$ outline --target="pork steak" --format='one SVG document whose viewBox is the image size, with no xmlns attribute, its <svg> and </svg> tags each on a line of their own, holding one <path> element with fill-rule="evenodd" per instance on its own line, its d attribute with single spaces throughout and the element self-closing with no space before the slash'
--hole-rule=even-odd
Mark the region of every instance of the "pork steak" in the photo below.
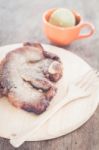
<svg viewBox="0 0 99 150">
<path fill-rule="evenodd" d="M 16 49 L 8 53 L 2 61 L 0 67 L 0 95 L 3 96 L 7 96 L 10 103 L 16 107 L 17 107 L 29 112 L 33 112 L 36 114 L 40 114 L 45 111 L 49 104 L 51 99 L 53 98 L 57 91 L 57 89 L 55 86 L 55 82 L 56 82 L 61 78 L 63 73 L 62 68 L 62 64 L 58 56 L 48 52 L 44 50 L 40 43 L 26 43 L 21 47 Z"/>
</svg>

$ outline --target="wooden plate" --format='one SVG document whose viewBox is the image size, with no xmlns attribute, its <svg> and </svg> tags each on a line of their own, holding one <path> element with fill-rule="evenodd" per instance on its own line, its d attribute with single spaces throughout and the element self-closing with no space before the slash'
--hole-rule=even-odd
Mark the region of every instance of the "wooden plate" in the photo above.
<svg viewBox="0 0 99 150">
<path fill-rule="evenodd" d="M 92 115 L 96 109 L 99 102 L 99 94 L 96 96 L 84 99 L 80 99 L 65 106 L 42 126 L 35 135 L 33 135 L 27 140 L 30 141 L 34 141 L 50 139 L 58 137 L 66 134 L 76 129 L 85 123 Z M 68 82 L 71 81 L 75 80 L 75 78 L 79 77 L 90 69 L 90 66 L 80 58 L 72 53 L 61 48 L 56 47 L 48 45 L 43 45 L 46 50 L 58 54 L 61 59 L 63 63 L 64 69 L 64 75 L 57 85 L 58 89 L 58 91 L 56 95 L 52 101 L 50 106 L 49 107 L 49 108 L 57 103 L 63 98 L 66 97 L 66 91 Z M 10 104 L 7 100 L 7 98 L 1 98 L 0 101 L 0 136 L 6 138 L 10 139 L 11 135 L 16 135 L 28 129 L 37 118 L 38 116 L 31 114 L 19 109 L 17 109 Z M 0 59 L 1 61 L 6 54 L 6 53 L 18 47 L 22 46 L 22 44 L 13 44 L 15 45 L 11 45 L 5 46 L 0 48 Z"/>
</svg>

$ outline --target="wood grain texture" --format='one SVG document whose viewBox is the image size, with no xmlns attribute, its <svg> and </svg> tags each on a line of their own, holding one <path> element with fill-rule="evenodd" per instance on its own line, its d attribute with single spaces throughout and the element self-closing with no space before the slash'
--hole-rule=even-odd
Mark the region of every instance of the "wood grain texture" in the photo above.
<svg viewBox="0 0 99 150">
<path fill-rule="evenodd" d="M 8 44 L 17 43 L 25 41 L 39 41 L 45 43 L 49 43 L 48 41 L 43 34 L 42 27 L 42 14 L 46 9 L 54 7 L 67 7 L 72 9 L 76 9 L 77 11 L 81 13 L 85 20 L 92 22 L 95 26 L 96 28 L 96 32 L 93 37 L 75 42 L 68 46 L 64 47 L 86 60 L 90 65 L 99 70 L 99 16 L 99 1 L 97 0 L 92 1 L 88 0 L 76 1 L 78 0 L 69 1 L 71 0 L 52 0 L 54 1 L 48 0 L 34 0 L 36 1 L 30 0 L 8 0 L 10 1 L 4 0 L 0 0 L 0 46 Z M 18 150 L 99 150 L 99 106 L 97 110 L 93 116 L 87 123 L 77 130 L 65 136 L 52 140 L 45 141 L 39 142 L 25 142 L 25 144 L 21 146 Z M 9 141 L 4 139 L 0 138 L 0 150 L 12 150 L 16 149 L 12 147 L 9 143 Z"/>
</svg>

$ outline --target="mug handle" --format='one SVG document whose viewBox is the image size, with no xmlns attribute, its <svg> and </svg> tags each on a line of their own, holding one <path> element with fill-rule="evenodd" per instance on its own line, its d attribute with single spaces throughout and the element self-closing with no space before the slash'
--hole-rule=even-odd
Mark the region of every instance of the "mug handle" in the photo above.
<svg viewBox="0 0 99 150">
<path fill-rule="evenodd" d="M 86 27 L 90 29 L 89 33 L 84 34 L 80 34 L 78 35 L 78 39 L 86 38 L 90 36 L 95 32 L 95 28 L 93 24 L 85 22 L 86 23 L 82 23 L 80 26 L 80 32 L 81 30 L 81 29 L 86 28 Z"/>
</svg>

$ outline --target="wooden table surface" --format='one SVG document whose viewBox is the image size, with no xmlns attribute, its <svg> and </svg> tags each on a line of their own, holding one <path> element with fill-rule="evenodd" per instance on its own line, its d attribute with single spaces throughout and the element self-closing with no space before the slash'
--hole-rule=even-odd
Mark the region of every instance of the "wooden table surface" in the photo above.
<svg viewBox="0 0 99 150">
<path fill-rule="evenodd" d="M 83 59 L 87 61 L 90 65 L 99 70 L 99 15 L 98 17 L 99 11 L 99 1 L 97 0 L 89 1 L 91 0 L 85 0 L 79 1 L 75 0 L 69 1 L 71 0 L 52 0 L 54 1 L 48 0 L 8 0 L 0 0 L 0 46 L 8 44 L 17 43 L 27 41 L 37 41 L 45 43 L 49 43 L 49 42 L 45 37 L 43 34 L 42 27 L 42 16 L 43 12 L 49 8 L 56 7 L 67 7 L 71 9 L 75 9 L 83 16 L 85 20 L 92 22 L 95 26 L 96 28 L 96 32 L 92 37 L 85 39 L 77 41 L 68 46 L 64 47 L 83 58 Z M 99 106 L 91 119 L 81 127 L 75 131 L 69 134 L 62 137 L 57 138 L 57 139 L 39 142 L 26 142 L 17 150 L 99 150 Z M 0 150 L 12 150 L 16 149 L 14 148 L 10 145 L 8 140 L 1 138 L 0 139 Z"/>
</svg>

